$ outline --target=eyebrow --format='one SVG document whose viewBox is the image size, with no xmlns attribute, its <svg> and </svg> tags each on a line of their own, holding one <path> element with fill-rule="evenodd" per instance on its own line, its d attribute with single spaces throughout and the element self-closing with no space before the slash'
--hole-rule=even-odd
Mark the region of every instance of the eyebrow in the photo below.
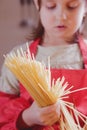
<svg viewBox="0 0 87 130">
<path fill-rule="evenodd" d="M 55 0 L 44 0 L 44 2 L 55 2 Z M 68 2 L 81 1 L 79 0 L 69 0 Z"/>
<path fill-rule="evenodd" d="M 53 1 L 51 0 L 46 0 L 49 1 Z"/>
<path fill-rule="evenodd" d="M 56 0 L 45 0 L 43 1 L 50 2 L 54 2 Z M 80 0 L 69 0 L 69 2 L 78 1 Z"/>
<path fill-rule="evenodd" d="M 43 0 L 44 3 L 50 3 L 55 2 L 55 0 Z"/>
<path fill-rule="evenodd" d="M 69 0 L 69 2 L 77 1 L 81 1 L 79 0 Z"/>
<path fill-rule="evenodd" d="M 53 0 L 45 0 L 43 1 L 49 2 L 53 2 Z M 54 0 L 54 1 L 55 1 L 56 0 Z"/>
</svg>

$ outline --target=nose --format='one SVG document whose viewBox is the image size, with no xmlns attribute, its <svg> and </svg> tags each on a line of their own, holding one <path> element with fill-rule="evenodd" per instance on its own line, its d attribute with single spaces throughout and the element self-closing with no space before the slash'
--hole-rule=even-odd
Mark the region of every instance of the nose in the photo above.
<svg viewBox="0 0 87 130">
<path fill-rule="evenodd" d="M 58 9 L 56 13 L 56 15 L 57 19 L 61 19 L 66 20 L 67 18 L 67 11 L 62 7 L 58 7 Z"/>
<path fill-rule="evenodd" d="M 61 15 L 61 18 L 65 20 L 67 19 L 67 15 L 65 11 L 63 11 Z"/>
</svg>

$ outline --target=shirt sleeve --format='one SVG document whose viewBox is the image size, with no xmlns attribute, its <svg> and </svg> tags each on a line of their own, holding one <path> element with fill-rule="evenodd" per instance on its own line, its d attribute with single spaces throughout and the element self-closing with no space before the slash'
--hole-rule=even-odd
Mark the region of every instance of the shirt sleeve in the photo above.
<svg viewBox="0 0 87 130">
<path fill-rule="evenodd" d="M 25 109 L 27 108 L 32 104 L 33 100 L 31 97 L 23 87 L 22 88 L 19 82 L 16 78 L 14 74 L 4 65 L 6 64 L 3 64 L 1 72 L 0 81 L 0 130 L 19 130 L 16 125 L 18 117 L 19 117 L 21 112 Z M 23 50 L 27 51 L 26 50 L 25 44 L 22 46 L 20 46 L 24 49 Z M 16 50 L 20 47 L 16 47 L 17 48 L 13 49 L 10 53 L 13 51 L 18 51 Z"/>
<path fill-rule="evenodd" d="M 1 72 L 0 81 L 0 91 L 11 94 L 18 94 L 19 92 L 19 85 L 18 81 L 12 72 L 3 64 Z"/>
<path fill-rule="evenodd" d="M 0 91 L 11 94 L 16 94 L 17 96 L 20 92 L 19 85 L 19 83 L 17 79 L 13 73 L 5 66 L 5 61 L 2 66 L 0 78 Z M 17 46 L 12 49 L 13 50 L 9 52 L 9 54 L 13 52 L 15 52 L 16 53 L 18 49 L 22 48 L 24 52 L 25 51 L 26 53 L 27 48 L 26 47 L 26 43 L 28 43 L 30 46 L 31 42 L 32 42 L 34 41 L 30 41 L 25 43 L 21 45 L 19 45 Z"/>
<path fill-rule="evenodd" d="M 2 92 L 0 92 L 0 130 L 22 130 L 17 128 L 17 123 L 16 125 L 19 115 L 20 117 L 20 114 L 23 110 L 27 108 L 31 105 L 33 101 L 31 97 L 31 95 L 30 97 L 28 93 L 26 96 L 26 90 L 24 93 L 20 93 L 20 95 L 7 94 Z M 24 98 L 28 95 L 28 99 Z"/>
</svg>

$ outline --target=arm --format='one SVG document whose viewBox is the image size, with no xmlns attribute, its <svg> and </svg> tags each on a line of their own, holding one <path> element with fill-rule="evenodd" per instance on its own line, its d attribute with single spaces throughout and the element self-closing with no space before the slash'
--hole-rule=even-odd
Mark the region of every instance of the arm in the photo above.
<svg viewBox="0 0 87 130">
<path fill-rule="evenodd" d="M 16 79 L 12 73 L 8 70 L 6 70 L 5 65 L 3 71 L 4 75 L 1 78 L 3 79 L 4 77 L 4 82 L 1 83 L 7 82 L 4 84 L 6 85 L 8 85 L 9 86 L 5 89 L 3 89 L 5 91 L 1 92 L 0 93 L 0 123 L 0 127 L 2 130 L 4 129 L 9 130 L 10 128 L 16 130 L 22 130 L 22 129 L 24 126 L 24 130 L 25 130 L 36 124 L 41 125 L 46 125 L 53 124 L 58 120 L 59 114 L 57 114 L 56 107 L 55 105 L 49 107 L 43 108 L 39 108 L 37 104 L 35 103 L 32 104 L 33 101 L 30 96 L 25 90 L 21 84 L 19 86 L 19 83 Z M 13 82 L 14 81 L 16 81 L 16 83 L 14 82 L 15 83 L 14 88 L 15 91 L 12 91 L 11 84 L 12 82 L 11 78 L 13 78 L 8 76 L 10 75 L 8 74 L 11 73 L 10 76 L 13 76 L 14 78 Z M 3 84 L 0 85 L 0 86 L 1 90 L 2 88 L 1 86 L 1 85 L 3 86 L 5 85 Z M 24 125 L 22 126 L 20 122 L 24 123 Z M 17 94 L 17 92 L 16 90 L 19 90 Z M 13 94 L 13 92 L 16 92 L 16 93 Z M 5 72 L 9 72 L 9 73 L 7 73 Z M 9 80 L 6 79 L 8 78 Z M 17 82 L 17 86 L 16 85 Z M 48 112 L 49 110 L 49 114 Z M 5 70 L 7 71 L 4 71 Z M 10 89 L 7 89 L 8 88 Z M 10 91 L 7 91 L 8 90 Z M 35 114 L 36 113 L 38 114 Z M 56 116 L 53 116 L 54 115 Z"/>
<path fill-rule="evenodd" d="M 3 92 L 10 94 L 14 94 L 18 95 L 19 93 L 19 84 L 16 78 L 10 70 L 3 64 L 1 72 L 0 81 L 0 91 Z"/>
<path fill-rule="evenodd" d="M 58 107 L 54 105 L 47 107 L 43 108 L 39 108 L 39 106 L 35 103 L 34 102 L 31 106 L 30 98 L 27 98 L 26 100 L 26 93 L 25 96 L 23 96 L 25 92 L 20 91 L 20 92 L 21 93 L 12 95 L 13 93 L 8 94 L 1 92 L 0 102 L 2 99 L 2 104 L 4 101 L 3 107 L 0 108 L 0 112 L 1 124 L 0 122 L 1 126 L 0 127 L 3 129 L 9 130 L 10 126 L 11 128 L 16 130 L 17 129 L 16 124 L 21 119 L 19 119 L 21 111 L 22 113 L 22 118 L 26 125 L 30 126 L 29 127 L 35 124 L 42 125 L 49 125 L 53 124 L 58 120 L 59 114 L 59 112 L 57 115 L 56 107 Z M 17 85 L 19 85 L 18 81 L 17 80 Z M 11 86 L 9 83 L 9 87 Z M 22 129 L 18 127 L 20 130 Z M 9 75 L 6 76 L 8 77 Z M 55 118 L 50 118 L 53 117 Z M 5 78 L 7 79 L 9 78 Z M 35 114 L 36 113 L 38 114 Z"/>
<path fill-rule="evenodd" d="M 23 90 L 23 87 L 18 87 L 20 86 L 19 83 L 13 74 L 4 66 L 3 66 L 2 70 L 2 74 L 0 78 L 0 129 L 5 130 L 5 129 L 8 130 L 10 129 L 17 130 L 16 124 L 17 120 L 17 119 L 19 116 L 21 112 L 22 111 L 31 105 L 32 101 L 31 102 L 31 98 L 29 95 L 27 100 L 26 97 L 25 99 L 26 95 L 25 90 Z"/>
<path fill-rule="evenodd" d="M 23 96 L 22 91 L 20 91 L 19 83 L 18 81 L 11 71 L 3 64 L 1 72 L 0 81 L 0 129 L 5 130 L 5 129 L 7 130 L 12 129 L 16 130 L 17 129 L 16 126 L 17 117 L 19 116 L 20 112 L 27 108 L 32 103 L 30 102 L 29 104 L 30 98 L 29 100 L 30 96 L 28 99 L 28 100 Z"/>
<path fill-rule="evenodd" d="M 0 129 L 5 130 L 5 129 L 8 130 L 10 129 L 17 130 L 16 126 L 16 122 L 18 117 L 21 112 L 22 111 L 27 108 L 31 105 L 24 97 L 10 94 L 5 94 L 7 93 L 0 92 Z"/>
<path fill-rule="evenodd" d="M 4 63 L 1 70 L 0 83 L 0 91 L 11 94 L 15 94 L 18 95 L 20 93 L 18 80 L 17 80 L 15 76 L 5 65 Z M 16 46 L 15 49 L 14 47 L 10 53 L 15 52 L 17 52 L 17 49 L 21 48 L 20 47 L 24 50 L 22 51 L 26 51 L 27 47 L 26 49 L 26 44 L 21 44 L 23 45 Z M 32 41 L 29 42 L 29 43 L 30 44 Z"/>
</svg>

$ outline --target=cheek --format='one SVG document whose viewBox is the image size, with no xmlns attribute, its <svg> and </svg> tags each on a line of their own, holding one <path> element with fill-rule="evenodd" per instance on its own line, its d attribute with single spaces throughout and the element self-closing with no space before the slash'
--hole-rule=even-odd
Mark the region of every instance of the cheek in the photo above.
<svg viewBox="0 0 87 130">
<path fill-rule="evenodd" d="M 81 25 L 83 21 L 83 19 L 85 12 L 84 8 L 83 7 L 79 9 L 76 13 L 77 14 L 76 17 L 76 22 L 79 23 L 77 24 L 81 26 Z"/>
<path fill-rule="evenodd" d="M 72 15 L 70 19 L 72 25 L 71 26 L 78 28 L 80 28 L 81 24 L 82 24 L 83 18 L 84 13 L 83 12 L 79 13 L 80 12 L 76 12 L 73 14 Z"/>
<path fill-rule="evenodd" d="M 41 10 L 40 15 L 41 22 L 44 28 L 46 27 L 47 28 L 51 27 L 53 25 L 54 19 L 51 14 L 48 13 L 44 11 L 42 11 Z"/>
</svg>

